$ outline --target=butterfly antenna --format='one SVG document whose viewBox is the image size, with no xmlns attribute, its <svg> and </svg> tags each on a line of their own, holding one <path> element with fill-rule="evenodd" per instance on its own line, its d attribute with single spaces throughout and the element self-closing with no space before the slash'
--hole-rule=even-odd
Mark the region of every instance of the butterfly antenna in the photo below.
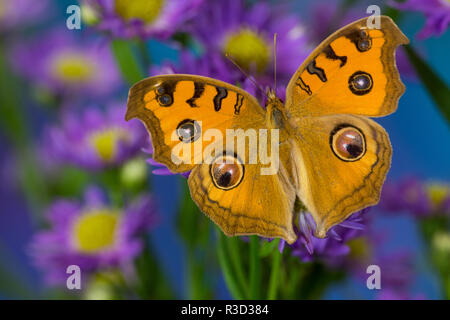
<svg viewBox="0 0 450 320">
<path fill-rule="evenodd" d="M 277 33 L 274 33 L 274 47 L 273 51 L 274 61 L 274 90 L 276 95 L 277 89 L 277 66 L 276 68 L 277 60 L 276 55 L 277 37 Z"/>
<path fill-rule="evenodd" d="M 249 79 L 255 86 L 258 89 L 264 94 L 265 94 L 265 92 L 261 86 L 261 85 L 257 83 L 255 79 L 246 73 L 233 59 L 228 53 L 225 53 L 225 57 L 239 70 L 243 73 L 245 77 Z"/>
</svg>

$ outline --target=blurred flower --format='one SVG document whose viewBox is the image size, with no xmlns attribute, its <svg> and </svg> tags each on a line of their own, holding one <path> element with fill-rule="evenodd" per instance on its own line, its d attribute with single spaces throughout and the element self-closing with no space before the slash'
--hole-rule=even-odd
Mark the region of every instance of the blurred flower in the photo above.
<svg viewBox="0 0 450 320">
<path fill-rule="evenodd" d="M 112 300 L 115 298 L 113 285 L 112 285 L 110 280 L 105 278 L 103 274 L 95 275 L 92 280 L 88 284 L 84 291 L 84 300 Z"/>
<path fill-rule="evenodd" d="M 49 10 L 49 0 L 42 0 L 38 1 L 32 0 L 1 0 L 0 5 L 0 32 L 7 31 L 13 28 L 22 28 L 30 25 L 36 22 L 44 17 L 48 14 Z"/>
<path fill-rule="evenodd" d="M 180 54 L 178 63 L 174 63 L 170 61 L 164 61 L 162 65 L 158 66 L 152 66 L 150 70 L 150 75 L 152 76 L 164 74 L 189 74 L 205 76 L 223 81 L 240 87 L 257 98 L 263 106 L 265 102 L 265 91 L 257 91 L 258 89 L 252 81 L 255 79 L 243 78 L 243 73 L 234 66 L 233 66 L 231 62 L 224 58 L 223 54 L 215 51 L 209 51 L 199 57 L 186 50 L 182 50 Z M 277 95 L 282 98 L 285 94 L 285 88 L 278 86 L 277 91 Z"/>
<path fill-rule="evenodd" d="M 390 5 L 395 8 L 402 10 L 411 11 L 415 11 L 423 13 L 426 17 L 426 21 L 425 25 L 418 35 L 419 38 L 423 39 L 428 38 L 433 35 L 438 36 L 444 33 L 447 29 L 450 22 L 450 1 L 446 0 L 408 0 L 405 2 L 401 3 L 390 1 Z"/>
<path fill-rule="evenodd" d="M 30 253 L 36 266 L 44 271 L 46 283 L 53 285 L 64 285 L 67 277 L 66 270 L 69 265 L 78 265 L 83 273 L 88 272 L 103 271 L 109 268 L 120 267 L 132 261 L 135 256 L 139 254 L 143 247 L 142 239 L 138 236 L 145 233 L 156 221 L 156 212 L 151 199 L 147 196 L 139 199 L 127 207 L 122 209 L 113 207 L 106 202 L 103 194 L 99 189 L 92 187 L 86 190 L 84 202 L 80 203 L 75 201 L 63 200 L 56 201 L 48 210 L 47 217 L 50 224 L 50 230 L 40 231 L 34 236 L 30 245 Z"/>
<path fill-rule="evenodd" d="M 161 39 L 165 39 L 173 34 L 177 31 L 182 29 L 181 26 L 188 20 L 196 15 L 197 9 L 204 0 L 82 0 L 82 10 L 88 12 L 89 22 L 96 25 L 99 30 L 110 32 L 113 36 L 123 38 L 139 37 L 143 38 L 154 37 Z"/>
<path fill-rule="evenodd" d="M 380 292 L 377 296 L 377 300 L 424 300 L 426 299 L 424 295 L 422 294 L 417 294 L 413 296 L 413 295 L 406 293 L 402 292 L 400 293 L 395 290 L 390 288 L 386 289 L 382 288 Z"/>
<path fill-rule="evenodd" d="M 449 214 L 450 212 L 450 188 L 447 184 L 437 183 L 424 183 L 415 178 L 406 178 L 397 183 L 387 182 L 384 186 L 382 192 L 380 204 L 381 209 L 392 212 L 408 211 L 419 217 L 423 217 L 428 216 L 434 213 Z"/>
<path fill-rule="evenodd" d="M 404 250 L 398 250 L 392 253 L 387 254 L 381 253 L 378 249 L 382 240 L 379 234 L 370 229 L 370 221 L 366 214 L 369 208 L 357 212 L 352 215 L 346 220 L 330 229 L 327 238 L 321 239 L 314 236 L 316 225 L 310 213 L 304 212 L 300 213 L 298 227 L 295 228 L 298 238 L 296 242 L 290 246 L 292 255 L 299 257 L 302 262 L 307 262 L 315 260 L 319 260 L 325 263 L 328 267 L 335 268 L 342 268 L 349 271 L 350 275 L 362 279 L 367 279 L 366 269 L 368 265 L 375 264 L 381 267 L 383 274 L 383 286 L 395 288 L 400 291 L 408 287 L 413 277 L 413 270 L 412 255 L 408 252 Z M 281 240 L 279 249 L 282 253 L 285 244 L 284 240 Z"/>
<path fill-rule="evenodd" d="M 136 121 L 126 122 L 124 119 L 124 108 L 120 105 L 110 105 L 105 113 L 95 109 L 87 109 L 80 116 L 71 111 L 64 114 L 61 127 L 54 126 L 47 128 L 45 133 L 43 150 L 44 156 L 49 163 L 64 164 L 70 164 L 91 170 L 95 170 L 122 164 L 124 161 L 133 157 L 140 152 L 141 148 L 146 147 L 148 143 L 148 134 L 142 124 Z"/>
<path fill-rule="evenodd" d="M 314 233 L 316 226 L 311 214 L 307 212 L 299 212 L 299 224 L 295 228 L 298 238 L 290 247 L 292 248 L 292 255 L 297 256 L 304 262 L 311 261 L 317 258 L 327 260 L 332 263 L 338 263 L 332 260 L 349 254 L 350 249 L 346 242 L 361 235 L 364 228 L 363 214 L 368 210 L 364 209 L 354 214 L 340 224 L 330 229 L 327 237 L 323 239 L 315 237 Z M 280 252 L 284 247 L 284 240 L 280 240 Z"/>
<path fill-rule="evenodd" d="M 157 162 L 152 158 L 147 158 L 146 162 L 153 167 L 152 174 L 159 175 L 174 175 L 166 166 L 162 164 Z M 153 150 L 150 148 L 144 148 L 142 151 L 149 155 L 153 155 Z M 188 179 L 190 172 L 190 171 L 186 172 L 181 173 L 181 175 Z"/>
<path fill-rule="evenodd" d="M 238 70 L 229 68 L 230 62 L 223 59 L 221 55 L 213 52 L 209 52 L 204 55 L 199 57 L 188 51 L 184 50 L 180 53 L 179 60 L 176 64 L 166 60 L 161 66 L 152 66 L 149 72 L 151 76 L 166 74 L 190 74 L 210 77 L 230 83 L 233 83 L 233 80 L 241 76 L 240 72 Z"/>
<path fill-rule="evenodd" d="M 379 206 L 383 209 L 389 211 L 397 211 L 408 210 L 419 216 L 424 216 L 430 211 L 430 204 L 425 187 L 418 179 L 412 178 L 407 178 L 398 183 L 386 182 L 382 189 L 381 200 Z"/>
<path fill-rule="evenodd" d="M 357 4 L 343 11 L 343 1 L 337 0 L 332 0 L 320 1 L 316 0 L 308 16 L 308 31 L 307 36 L 310 41 L 316 45 L 317 45 L 340 28 L 361 18 L 365 11 L 364 5 L 359 5 Z"/>
<path fill-rule="evenodd" d="M 61 95 L 71 98 L 78 98 L 88 96 L 102 96 L 115 91 L 120 83 L 120 78 L 115 63 L 108 47 L 100 43 L 74 37 L 72 31 L 61 29 L 40 36 L 28 42 L 23 42 L 14 46 L 10 55 L 10 59 L 14 68 L 18 73 L 32 81 L 34 86 L 50 91 L 55 95 Z"/>
<path fill-rule="evenodd" d="M 430 200 L 431 206 L 433 212 L 439 212 L 450 215 L 450 185 L 442 183 L 437 182 L 434 182 L 426 184 L 426 191 Z"/>
<path fill-rule="evenodd" d="M 265 85 L 272 84 L 273 80 L 273 36 L 277 32 L 277 77 L 283 85 L 287 85 L 287 81 L 293 74 L 306 56 L 306 39 L 303 28 L 296 16 L 288 14 L 281 6 L 271 6 L 266 2 L 259 2 L 249 7 L 244 7 L 243 1 L 237 0 L 219 2 L 211 1 L 202 6 L 197 18 L 193 27 L 194 37 L 201 41 L 206 52 L 218 52 L 224 60 L 224 54 L 229 54 L 236 62 L 240 66 L 252 74 Z M 242 76 L 234 81 L 242 82 Z M 228 64 L 229 68 L 236 69 L 232 65 Z M 209 76 L 216 77 L 215 73 Z"/>
<path fill-rule="evenodd" d="M 137 187 L 143 184 L 146 180 L 148 172 L 146 162 L 143 158 L 137 157 L 126 162 L 121 169 L 121 173 L 120 177 L 123 185 L 129 188 Z"/>
</svg>

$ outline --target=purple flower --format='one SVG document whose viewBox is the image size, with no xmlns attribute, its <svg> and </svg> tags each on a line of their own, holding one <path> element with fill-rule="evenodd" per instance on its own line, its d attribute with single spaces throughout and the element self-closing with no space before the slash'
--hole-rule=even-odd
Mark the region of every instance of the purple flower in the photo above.
<svg viewBox="0 0 450 320">
<path fill-rule="evenodd" d="M 349 254 L 350 249 L 346 242 L 357 237 L 362 235 L 362 231 L 364 228 L 363 214 L 368 210 L 365 209 L 354 214 L 340 224 L 330 229 L 328 233 L 328 237 L 323 239 L 313 236 L 316 225 L 310 213 L 304 212 L 300 212 L 298 226 L 294 226 L 298 239 L 290 246 L 292 250 L 292 255 L 298 256 L 302 262 L 311 261 L 315 259 L 321 259 L 332 264 L 336 264 L 341 261 L 338 259 Z M 283 240 L 281 240 L 279 250 L 282 251 L 285 245 Z"/>
<path fill-rule="evenodd" d="M 152 158 L 147 158 L 146 162 L 153 167 L 152 173 L 156 175 L 174 175 L 165 165 L 157 162 Z M 143 148 L 142 151 L 148 155 L 152 156 L 153 154 L 153 149 L 151 148 Z M 188 178 L 190 174 L 190 171 L 181 173 L 182 177 Z"/>
<path fill-rule="evenodd" d="M 91 108 L 86 110 L 79 116 L 70 111 L 63 115 L 62 122 L 62 126 L 54 126 L 47 128 L 44 138 L 44 153 L 49 163 L 74 165 L 91 170 L 96 170 L 119 165 L 138 154 L 143 147 L 148 147 L 148 134 L 143 125 L 136 121 L 126 122 L 124 118 L 125 109 L 121 104 L 109 106 L 106 112 Z"/>
<path fill-rule="evenodd" d="M 194 36 L 203 44 L 205 52 L 219 54 L 222 59 L 226 59 L 223 55 L 228 54 L 243 68 L 255 76 L 264 85 L 273 85 L 273 40 L 274 34 L 278 33 L 277 44 L 277 77 L 280 81 L 280 86 L 286 86 L 287 82 L 306 56 L 306 40 L 303 27 L 295 16 L 286 13 L 285 8 L 270 5 L 266 2 L 259 2 L 249 7 L 245 7 L 241 0 L 219 1 L 210 1 L 202 6 L 193 27 Z M 233 83 L 238 82 L 242 83 L 242 75 L 237 79 L 233 79 Z M 235 69 L 229 62 L 228 68 Z M 233 70 L 230 74 L 234 74 L 237 70 Z"/>
<path fill-rule="evenodd" d="M 41 0 L 37 1 L 33 0 L 2 0 L 0 3 L 0 32 L 8 31 L 14 28 L 20 28 L 31 25 L 44 17 L 48 14 L 49 4 L 49 0 Z"/>
<path fill-rule="evenodd" d="M 127 207 L 122 209 L 111 206 L 105 200 L 99 189 L 92 187 L 86 191 L 83 203 L 64 199 L 54 202 L 47 212 L 47 216 L 51 229 L 36 233 L 30 245 L 29 251 L 35 265 L 44 272 L 46 282 L 51 285 L 64 285 L 67 277 L 66 270 L 69 265 L 78 265 L 83 273 L 87 272 L 104 271 L 109 268 L 126 266 L 140 253 L 143 247 L 142 235 L 156 222 L 156 212 L 151 199 L 147 196 L 139 199 Z"/>
<path fill-rule="evenodd" d="M 419 38 L 423 39 L 428 38 L 433 35 L 438 36 L 444 33 L 447 29 L 450 22 L 450 2 L 447 0 L 408 0 L 403 3 L 399 3 L 391 1 L 390 5 L 401 10 L 422 12 L 426 16 L 426 21 L 425 25 L 418 35 Z"/>
<path fill-rule="evenodd" d="M 341 10 L 344 4 L 339 0 L 329 0 L 323 1 L 316 0 L 308 16 L 308 31 L 307 35 L 310 41 L 317 45 L 324 40 L 336 30 L 361 18 L 365 11 L 363 6 L 356 4 L 346 10 Z"/>
<path fill-rule="evenodd" d="M 233 84 L 235 80 L 241 78 L 241 73 L 235 68 L 230 70 L 230 62 L 223 59 L 223 56 L 215 52 L 209 52 L 204 55 L 199 57 L 188 51 L 184 50 L 180 52 L 179 60 L 176 64 L 170 61 L 164 61 L 162 65 L 158 66 L 153 66 L 149 71 L 150 75 L 152 76 L 164 74 L 172 74 L 176 73 L 181 74 L 190 74 L 210 77 Z"/>
<path fill-rule="evenodd" d="M 426 183 L 426 188 L 430 203 L 431 203 L 431 208 L 432 212 L 444 214 L 450 216 L 450 184 L 447 183 L 437 182 Z"/>
<path fill-rule="evenodd" d="M 30 41 L 25 41 L 15 45 L 10 53 L 10 59 L 13 66 L 18 73 L 32 81 L 34 85 L 41 89 L 45 89 L 56 95 L 62 95 L 69 98 L 92 96 L 103 96 L 115 91 L 120 83 L 120 78 L 115 63 L 108 47 L 103 43 L 75 37 L 72 31 L 61 29 L 41 35 Z"/>
<path fill-rule="evenodd" d="M 91 14 L 93 22 L 99 30 L 108 32 L 116 37 L 125 38 L 138 37 L 142 38 L 155 37 L 161 39 L 165 39 L 183 28 L 181 28 L 187 21 L 195 16 L 198 8 L 204 0 L 97 0 L 83 0 L 83 10 L 88 10 Z"/>
<path fill-rule="evenodd" d="M 412 178 L 408 178 L 396 183 L 388 182 L 384 185 L 381 196 L 380 207 L 385 210 L 390 211 L 400 211 L 407 210 L 419 216 L 425 216 L 430 210 L 431 206 L 425 187 L 418 179 Z"/>
<path fill-rule="evenodd" d="M 418 217 L 425 217 L 436 213 L 441 214 L 450 214 L 450 185 L 443 183 L 424 183 L 418 179 L 411 177 L 412 178 L 407 178 L 395 183 L 391 182 L 387 182 L 383 188 L 379 207 L 383 210 L 390 212 L 397 212 L 408 211 Z"/>
</svg>

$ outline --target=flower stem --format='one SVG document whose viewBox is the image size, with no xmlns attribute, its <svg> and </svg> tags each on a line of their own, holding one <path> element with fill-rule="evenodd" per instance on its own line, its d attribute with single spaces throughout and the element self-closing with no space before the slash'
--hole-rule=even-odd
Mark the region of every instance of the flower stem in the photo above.
<svg viewBox="0 0 450 320">
<path fill-rule="evenodd" d="M 277 295 L 278 287 L 279 281 L 280 283 L 279 276 L 280 272 L 281 260 L 282 255 L 281 254 L 278 250 L 274 250 L 272 254 L 272 264 L 270 277 L 269 282 L 269 286 L 267 298 L 268 300 L 272 300 L 276 299 Z M 278 238 L 277 240 L 273 240 L 278 244 L 280 240 Z"/>
<path fill-rule="evenodd" d="M 226 239 L 226 244 L 227 244 L 234 273 L 235 273 L 237 278 L 237 282 L 241 284 L 240 286 L 245 295 L 248 296 L 249 292 L 245 274 L 244 273 L 243 263 L 241 255 L 241 250 L 239 247 L 239 242 L 240 240 L 236 237 L 233 237 Z"/>
<path fill-rule="evenodd" d="M 232 266 L 230 258 L 227 251 L 225 241 L 226 241 L 225 237 L 222 232 L 218 230 L 218 255 L 219 261 L 224 277 L 225 281 L 230 292 L 234 299 L 240 299 L 238 300 L 244 299 L 244 295 L 242 291 L 239 287 L 238 282 L 234 275 L 232 271 Z"/>
<path fill-rule="evenodd" d="M 261 274 L 259 254 L 259 237 L 255 236 L 250 236 L 250 270 L 249 274 L 250 280 L 249 299 L 259 299 L 260 287 L 260 280 Z"/>
</svg>

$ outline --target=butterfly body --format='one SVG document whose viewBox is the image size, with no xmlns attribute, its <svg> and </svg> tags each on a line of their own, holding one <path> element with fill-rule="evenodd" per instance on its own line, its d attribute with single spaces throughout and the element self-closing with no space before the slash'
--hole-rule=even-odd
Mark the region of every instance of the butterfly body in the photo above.
<svg viewBox="0 0 450 320">
<path fill-rule="evenodd" d="M 387 132 L 369 117 L 383 116 L 395 111 L 398 101 L 404 90 L 395 63 L 395 50 L 398 45 L 408 43 L 407 39 L 389 17 L 381 17 L 381 29 L 367 29 L 367 19 L 361 19 L 339 30 L 324 41 L 299 68 L 287 86 L 285 103 L 269 90 L 265 108 L 252 96 L 240 88 L 211 78 L 189 75 L 163 75 L 142 80 L 130 89 L 126 119 L 137 117 L 144 122 L 151 135 L 155 160 L 166 165 L 174 173 L 190 171 L 188 182 L 192 198 L 202 211 L 209 217 L 228 235 L 256 234 L 266 237 L 281 237 L 291 244 L 296 238 L 294 227 L 297 203 L 302 203 L 312 215 L 317 225 L 315 232 L 317 236 L 324 237 L 330 228 L 346 219 L 353 212 L 377 203 L 385 177 L 390 167 L 392 149 Z M 244 142 L 244 147 L 239 149 L 239 141 Z M 238 148 L 231 148 L 237 140 Z"/>
</svg>

